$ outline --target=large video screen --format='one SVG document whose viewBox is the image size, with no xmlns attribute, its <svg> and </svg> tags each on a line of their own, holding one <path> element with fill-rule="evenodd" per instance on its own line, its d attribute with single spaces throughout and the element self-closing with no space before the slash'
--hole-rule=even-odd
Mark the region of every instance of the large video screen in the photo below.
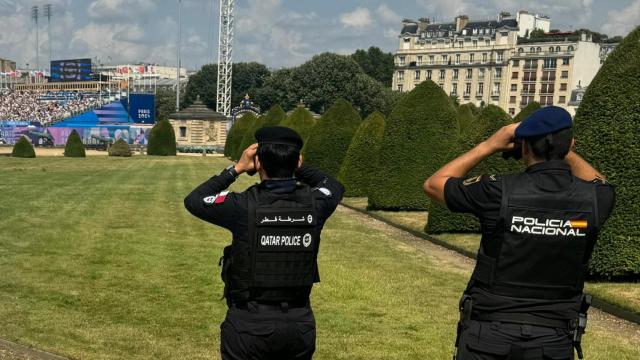
<svg viewBox="0 0 640 360">
<path fill-rule="evenodd" d="M 92 70 L 91 65 L 91 61 L 90 57 L 85 59 L 81 59 L 59 60 L 51 61 L 51 81 L 91 81 L 91 74 Z"/>
</svg>

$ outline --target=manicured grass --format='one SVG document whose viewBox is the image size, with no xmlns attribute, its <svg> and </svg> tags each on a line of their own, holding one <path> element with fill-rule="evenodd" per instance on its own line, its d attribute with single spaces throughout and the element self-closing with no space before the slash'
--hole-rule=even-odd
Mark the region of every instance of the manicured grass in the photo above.
<svg viewBox="0 0 640 360">
<path fill-rule="evenodd" d="M 585 287 L 587 292 L 603 300 L 627 310 L 640 314 L 640 283 L 595 282 L 593 283 L 587 283 Z M 410 211 L 395 212 L 385 211 L 370 211 L 371 213 L 381 217 L 393 223 L 398 224 L 419 232 L 423 232 L 427 221 L 427 212 L 419 211 L 410 212 Z M 480 235 L 471 233 L 444 233 L 431 236 L 445 242 L 454 248 L 468 251 L 472 253 L 476 253 L 478 249 L 480 241 Z M 366 209 L 367 205 L 367 198 L 345 198 L 342 203 L 361 209 Z"/>
<path fill-rule="evenodd" d="M 182 199 L 193 188 L 228 164 L 224 159 L 193 157 L 164 158 L 146 157 L 122 158 L 94 157 L 77 159 L 40 157 L 36 159 L 0 158 L 0 313 L 0 337 L 47 351 L 85 359 L 218 359 L 219 325 L 227 308 L 220 298 L 222 290 L 217 261 L 230 236 L 227 232 L 192 217 L 183 208 Z M 457 311 L 457 302 L 469 276 L 470 264 L 447 252 L 405 235 L 357 213 L 341 208 L 326 224 L 319 257 L 322 282 L 315 287 L 312 299 L 318 324 L 317 359 L 449 359 L 451 354 Z M 590 321 L 590 330 L 585 339 L 585 351 L 591 359 L 636 359 L 640 354 L 640 338 L 596 318 Z M 242 189 L 256 180 L 243 175 L 233 188 Z"/>
</svg>

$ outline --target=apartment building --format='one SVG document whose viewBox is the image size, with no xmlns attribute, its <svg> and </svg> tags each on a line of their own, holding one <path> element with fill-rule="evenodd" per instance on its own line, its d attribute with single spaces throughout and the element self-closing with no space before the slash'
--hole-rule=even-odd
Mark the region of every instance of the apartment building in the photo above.
<svg viewBox="0 0 640 360">
<path fill-rule="evenodd" d="M 508 83 L 509 56 L 517 41 L 518 28 L 515 19 L 508 18 L 486 21 L 470 21 L 467 16 L 458 16 L 453 23 L 431 24 L 428 19 L 420 19 L 417 23 L 405 19 L 400 39 L 399 48 L 395 56 L 396 68 L 393 81 L 393 89 L 401 91 L 410 91 L 420 82 L 429 79 L 435 82 L 449 94 L 458 96 L 462 103 L 472 102 L 478 105 L 482 103 L 499 105 L 505 102 Z"/>
</svg>

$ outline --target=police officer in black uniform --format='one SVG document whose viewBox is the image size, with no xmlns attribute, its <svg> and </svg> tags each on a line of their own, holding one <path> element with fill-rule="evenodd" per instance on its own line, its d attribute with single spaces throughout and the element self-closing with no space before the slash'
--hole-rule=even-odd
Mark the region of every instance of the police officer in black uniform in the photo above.
<svg viewBox="0 0 640 360">
<path fill-rule="evenodd" d="M 255 133 L 258 143 L 246 149 L 238 163 L 227 168 L 198 187 L 185 198 L 185 206 L 194 216 L 231 231 L 233 238 L 231 245 L 226 247 L 221 262 L 223 280 L 225 284 L 224 295 L 229 307 L 225 321 L 221 324 L 221 354 L 223 360 L 276 359 L 311 359 L 315 350 L 315 321 L 309 300 L 312 284 L 319 281 L 317 257 L 321 231 L 327 218 L 334 212 L 344 193 L 344 188 L 337 180 L 313 168 L 303 165 L 300 153 L 303 141 L 295 131 L 284 127 L 265 127 Z M 239 193 L 225 191 L 244 171 L 250 174 L 258 172 L 262 182 Z"/>
<path fill-rule="evenodd" d="M 546 107 L 535 112 L 519 124 L 505 126 L 488 139 L 440 169 L 425 182 L 424 190 L 432 199 L 446 204 L 450 211 L 472 213 L 481 221 L 482 237 L 475 268 L 467 288 L 460 302 L 461 319 L 458 325 L 457 356 L 458 360 L 493 359 L 574 359 L 574 346 L 582 359 L 580 339 L 586 325 L 586 311 L 591 300 L 583 291 L 585 272 L 599 231 L 614 207 L 614 189 L 599 172 L 573 151 L 572 122 L 570 115 L 560 107 Z M 484 175 L 467 179 L 462 178 L 484 159 L 498 151 L 522 157 L 527 168 L 524 173 L 512 175 Z"/>
</svg>

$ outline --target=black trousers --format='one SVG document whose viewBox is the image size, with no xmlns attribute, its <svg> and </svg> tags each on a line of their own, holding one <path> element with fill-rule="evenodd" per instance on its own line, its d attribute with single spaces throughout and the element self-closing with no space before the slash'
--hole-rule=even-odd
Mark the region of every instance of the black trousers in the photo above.
<svg viewBox="0 0 640 360">
<path fill-rule="evenodd" d="M 296 308 L 282 309 L 267 307 L 250 302 L 246 308 L 229 307 L 225 320 L 221 325 L 221 354 L 222 360 L 289 360 L 303 360 L 312 359 L 315 349 L 316 328 L 314 315 L 310 306 Z"/>
<path fill-rule="evenodd" d="M 457 352 L 457 360 L 540 360 L 544 359 L 565 360 L 574 360 L 573 345 L 568 330 L 528 325 L 494 322 L 484 322 L 471 320 L 467 329 L 461 333 Z"/>
</svg>

